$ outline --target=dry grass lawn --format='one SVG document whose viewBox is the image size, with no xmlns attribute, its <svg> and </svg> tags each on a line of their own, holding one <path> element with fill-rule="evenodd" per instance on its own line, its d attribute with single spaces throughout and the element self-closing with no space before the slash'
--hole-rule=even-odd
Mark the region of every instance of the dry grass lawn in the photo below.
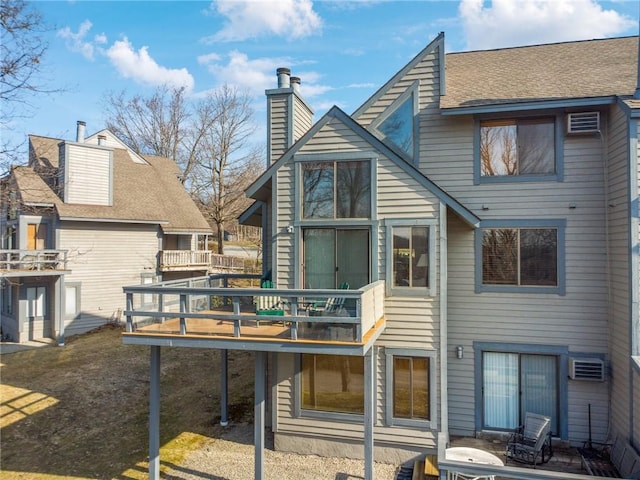
<svg viewBox="0 0 640 480">
<path fill-rule="evenodd" d="M 3 355 L 0 361 L 0 434 L 1 450 L 0 477 L 8 479 L 52 480 L 97 478 L 102 479 L 142 479 L 147 477 L 148 427 L 149 347 L 123 346 L 120 328 L 109 326 L 90 333 L 69 338 L 64 347 L 46 347 Z M 162 351 L 161 406 L 161 463 L 176 464 L 208 438 L 216 438 L 222 433 L 219 424 L 219 352 L 215 350 L 164 347 Z M 229 414 L 232 422 L 251 421 L 253 401 L 253 362 L 251 352 L 229 351 Z"/>
</svg>

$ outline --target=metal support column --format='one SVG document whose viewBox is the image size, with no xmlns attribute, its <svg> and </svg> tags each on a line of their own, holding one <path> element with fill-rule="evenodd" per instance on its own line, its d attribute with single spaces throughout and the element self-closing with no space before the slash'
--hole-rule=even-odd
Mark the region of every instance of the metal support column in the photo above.
<svg viewBox="0 0 640 480">
<path fill-rule="evenodd" d="M 265 379 L 266 375 L 266 352 L 258 351 L 255 354 L 255 381 L 254 420 L 255 465 L 254 468 L 254 476 L 255 480 L 264 480 L 264 456 L 265 436 L 264 432 L 265 428 L 265 391 L 266 383 Z"/>
<path fill-rule="evenodd" d="M 150 381 L 149 404 L 149 480 L 160 480 L 160 456 L 159 452 L 160 446 L 160 381 L 161 347 L 157 346 L 150 346 Z"/>
<path fill-rule="evenodd" d="M 373 347 L 365 354 L 364 361 L 364 463 L 364 480 L 374 480 L 374 444 L 373 433 L 375 412 L 374 371 L 375 373 L 374 362 Z"/>
<path fill-rule="evenodd" d="M 224 349 L 221 352 L 220 393 L 220 425 L 224 427 L 228 426 L 228 350 Z"/>
</svg>

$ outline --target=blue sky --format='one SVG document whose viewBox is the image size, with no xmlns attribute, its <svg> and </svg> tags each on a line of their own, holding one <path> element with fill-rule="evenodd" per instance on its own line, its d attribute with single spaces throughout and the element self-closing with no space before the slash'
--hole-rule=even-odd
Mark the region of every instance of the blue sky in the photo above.
<svg viewBox="0 0 640 480">
<path fill-rule="evenodd" d="M 191 97 L 195 98 L 224 83 L 234 85 L 254 98 L 255 120 L 259 127 L 255 140 L 265 142 L 265 90 L 276 87 L 276 68 L 285 66 L 302 79 L 301 94 L 314 109 L 316 121 L 334 104 L 350 114 L 433 39 L 440 32 L 445 32 L 447 51 L 474 50 L 638 34 L 639 0 L 568 0 L 356 1 L 268 0 L 170 1 L 76 1 L 32 1 L 50 28 L 46 38 L 49 48 L 43 66 L 47 86 L 65 91 L 32 98 L 28 117 L 15 123 L 12 132 L 3 133 L 23 141 L 29 133 L 74 140 L 76 120 L 86 120 L 88 135 L 104 128 L 103 101 L 107 91 L 148 94 L 161 84 L 186 86 Z"/>
</svg>

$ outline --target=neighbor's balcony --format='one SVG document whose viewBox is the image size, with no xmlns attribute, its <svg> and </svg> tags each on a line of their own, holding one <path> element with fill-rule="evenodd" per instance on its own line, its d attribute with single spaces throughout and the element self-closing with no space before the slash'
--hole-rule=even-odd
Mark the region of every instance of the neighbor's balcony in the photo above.
<svg viewBox="0 0 640 480">
<path fill-rule="evenodd" d="M 59 271 L 65 271 L 67 266 L 67 250 L 0 250 L 0 273 L 4 276 L 13 276 L 22 275 L 55 273 Z"/>
<path fill-rule="evenodd" d="M 179 271 L 184 271 L 207 270 L 211 264 L 213 252 L 201 250 L 163 250 L 159 252 L 159 267 L 162 272 Z"/>
<path fill-rule="evenodd" d="M 331 289 L 301 289 L 259 288 L 259 275 L 230 274 L 167 282 L 150 285 L 125 287 L 126 301 L 126 330 L 123 341 L 128 344 L 190 346 L 284 352 L 307 352 L 320 351 L 359 355 L 367 350 L 384 329 L 384 303 L 385 285 L 382 280 L 355 290 Z"/>
</svg>

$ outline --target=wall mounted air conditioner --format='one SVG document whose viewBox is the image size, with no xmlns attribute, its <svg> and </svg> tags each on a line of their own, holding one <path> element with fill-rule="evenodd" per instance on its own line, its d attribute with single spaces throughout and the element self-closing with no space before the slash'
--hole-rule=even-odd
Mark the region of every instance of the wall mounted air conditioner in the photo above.
<svg viewBox="0 0 640 480">
<path fill-rule="evenodd" d="M 571 113 L 567 114 L 567 134 L 578 134 L 597 133 L 600 129 L 600 112 L 594 111 L 596 112 L 587 112 Z"/>
<path fill-rule="evenodd" d="M 605 380 L 605 365 L 603 360 L 596 358 L 569 358 L 569 376 L 572 380 L 603 381 Z"/>
</svg>

